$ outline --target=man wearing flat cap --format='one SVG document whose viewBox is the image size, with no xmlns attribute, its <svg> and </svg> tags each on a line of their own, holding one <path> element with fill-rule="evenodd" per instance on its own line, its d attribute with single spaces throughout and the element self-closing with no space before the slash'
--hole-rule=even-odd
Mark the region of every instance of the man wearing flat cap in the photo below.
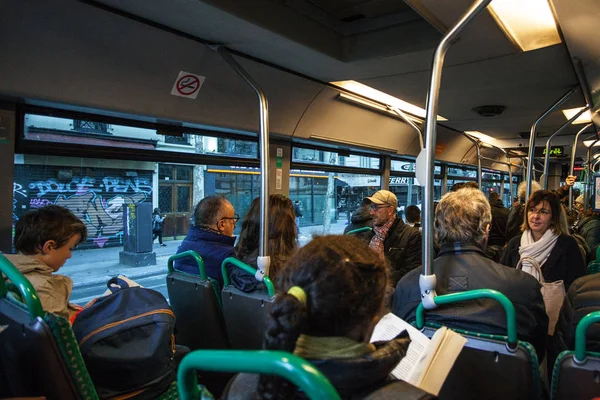
<svg viewBox="0 0 600 400">
<path fill-rule="evenodd" d="M 369 242 L 369 247 L 382 256 L 387 258 L 391 266 L 390 275 L 390 283 L 394 288 L 397 282 L 407 273 L 421 264 L 421 234 L 419 230 L 406 225 L 397 215 L 398 202 L 394 193 L 386 190 L 381 190 L 369 197 L 365 197 L 363 201 L 370 205 L 370 213 L 373 218 L 373 231 L 365 237 Z"/>
</svg>

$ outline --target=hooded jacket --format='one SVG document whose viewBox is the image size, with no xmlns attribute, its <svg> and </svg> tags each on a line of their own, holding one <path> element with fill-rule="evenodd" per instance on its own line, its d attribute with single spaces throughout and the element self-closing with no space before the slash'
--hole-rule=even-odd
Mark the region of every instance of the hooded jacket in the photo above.
<svg viewBox="0 0 600 400">
<path fill-rule="evenodd" d="M 187 235 L 177 250 L 177 254 L 190 250 L 196 251 L 203 258 L 207 276 L 212 278 L 218 281 L 221 287 L 223 286 L 223 280 L 221 270 L 221 266 L 222 262 L 225 258 L 233 256 L 233 246 L 235 242 L 235 237 L 224 236 L 214 231 L 191 226 Z M 188 257 L 175 261 L 174 269 L 187 273 L 197 275 L 199 274 L 198 266 L 193 258 Z"/>
<path fill-rule="evenodd" d="M 77 311 L 69 305 L 69 299 L 72 291 L 73 285 L 72 279 L 66 276 L 54 273 L 53 269 L 33 256 L 18 254 L 7 254 L 6 257 L 29 281 L 35 289 L 40 299 L 44 311 L 53 313 L 62 317 L 69 319 Z"/>
</svg>

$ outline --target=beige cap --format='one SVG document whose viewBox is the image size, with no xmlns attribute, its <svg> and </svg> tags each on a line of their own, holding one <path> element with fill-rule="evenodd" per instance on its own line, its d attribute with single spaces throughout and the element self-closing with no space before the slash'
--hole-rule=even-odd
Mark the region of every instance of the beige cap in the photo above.
<svg viewBox="0 0 600 400">
<path fill-rule="evenodd" d="M 364 197 L 363 202 L 367 203 L 371 203 L 379 205 L 385 204 L 390 205 L 397 209 L 398 205 L 398 201 L 395 194 L 389 191 L 385 190 L 380 190 L 376 192 L 376 193 L 369 197 Z"/>
</svg>

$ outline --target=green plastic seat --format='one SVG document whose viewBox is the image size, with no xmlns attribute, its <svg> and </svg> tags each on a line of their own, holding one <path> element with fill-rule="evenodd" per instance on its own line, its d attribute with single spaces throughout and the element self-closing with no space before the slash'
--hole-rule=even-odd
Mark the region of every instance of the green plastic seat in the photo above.
<svg viewBox="0 0 600 400">
<path fill-rule="evenodd" d="M 180 398 L 184 400 L 196 400 L 202 398 L 203 392 L 197 385 L 196 376 L 196 370 L 205 370 L 227 372 L 239 372 L 278 375 L 297 385 L 310 399 L 329 400 L 339 400 L 340 398 L 336 391 L 327 378 L 310 363 L 290 353 L 279 351 L 219 351 L 201 350 L 190 353 L 182 360 L 178 372 L 178 383 Z"/>
<path fill-rule="evenodd" d="M 170 304 L 176 316 L 176 331 L 175 336 L 177 344 L 186 346 L 192 350 L 201 349 L 226 349 L 230 348 L 225 322 L 221 309 L 221 301 L 220 288 L 217 280 L 207 277 L 203 259 L 194 251 L 190 250 L 170 257 L 168 261 L 168 274 L 166 280 Z M 174 261 L 187 257 L 193 257 L 198 264 L 199 274 L 194 275 L 174 270 L 173 265 Z"/>
<path fill-rule="evenodd" d="M 530 343 L 519 341 L 517 337 L 516 318 L 514 307 L 508 298 L 495 290 L 483 289 L 437 296 L 433 299 L 438 306 L 446 304 L 482 298 L 490 298 L 499 301 L 505 310 L 507 318 L 507 336 L 486 334 L 450 328 L 466 337 L 467 342 L 462 350 L 441 389 L 438 398 L 442 400 L 516 399 L 540 399 L 542 394 L 538 369 L 538 359 L 534 348 Z M 422 304 L 417 308 L 416 325 L 419 329 L 424 328 L 424 333 L 430 338 L 441 325 L 431 323 L 425 324 L 425 310 Z"/>
<path fill-rule="evenodd" d="M 588 264 L 586 274 L 589 275 L 594 274 L 600 272 L 600 261 L 592 261 Z"/>
<path fill-rule="evenodd" d="M 1 396 L 24 397 L 44 396 L 49 400 L 95 400 L 99 399 L 82 357 L 76 340 L 69 322 L 64 318 L 51 313 L 44 312 L 37 293 L 31 284 L 4 256 L 0 254 L 0 270 L 12 283 L 19 293 L 10 294 L 4 279 L 0 279 L 0 339 L 0 365 L 5 375 L 6 393 L 0 393 Z M 162 400 L 170 400 L 177 399 L 175 381 L 166 393 L 159 398 Z"/>
<path fill-rule="evenodd" d="M 558 357 L 554 365 L 552 377 L 551 394 L 551 399 L 556 400 L 575 400 L 584 399 L 588 400 L 596 397 L 600 397 L 600 353 L 590 352 L 586 352 L 586 333 L 590 325 L 594 323 L 600 322 L 600 311 L 595 311 L 584 316 L 577 326 L 575 336 L 575 351 L 564 351 Z"/>
<path fill-rule="evenodd" d="M 263 279 L 268 292 L 258 290 L 248 293 L 239 290 L 230 284 L 226 266 L 231 264 L 253 275 L 257 270 L 231 256 L 222 262 L 222 271 L 224 283 L 222 294 L 223 313 L 231 346 L 233 349 L 250 350 L 262 349 L 264 336 L 273 302 L 275 298 L 275 289 L 269 277 Z"/>
</svg>

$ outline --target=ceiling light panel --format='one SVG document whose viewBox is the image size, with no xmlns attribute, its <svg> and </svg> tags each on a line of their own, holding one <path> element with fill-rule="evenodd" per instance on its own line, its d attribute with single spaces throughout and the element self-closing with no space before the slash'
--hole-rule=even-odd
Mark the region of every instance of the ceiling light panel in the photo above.
<svg viewBox="0 0 600 400">
<path fill-rule="evenodd" d="M 573 124 L 581 124 L 588 123 L 592 122 L 592 119 L 590 110 L 587 110 L 587 111 L 581 114 L 576 120 L 571 123 Z M 569 120 L 573 117 L 580 111 L 585 107 L 578 107 L 580 108 L 575 108 L 562 110 L 562 112 L 565 116 L 567 120 Z"/>
</svg>

